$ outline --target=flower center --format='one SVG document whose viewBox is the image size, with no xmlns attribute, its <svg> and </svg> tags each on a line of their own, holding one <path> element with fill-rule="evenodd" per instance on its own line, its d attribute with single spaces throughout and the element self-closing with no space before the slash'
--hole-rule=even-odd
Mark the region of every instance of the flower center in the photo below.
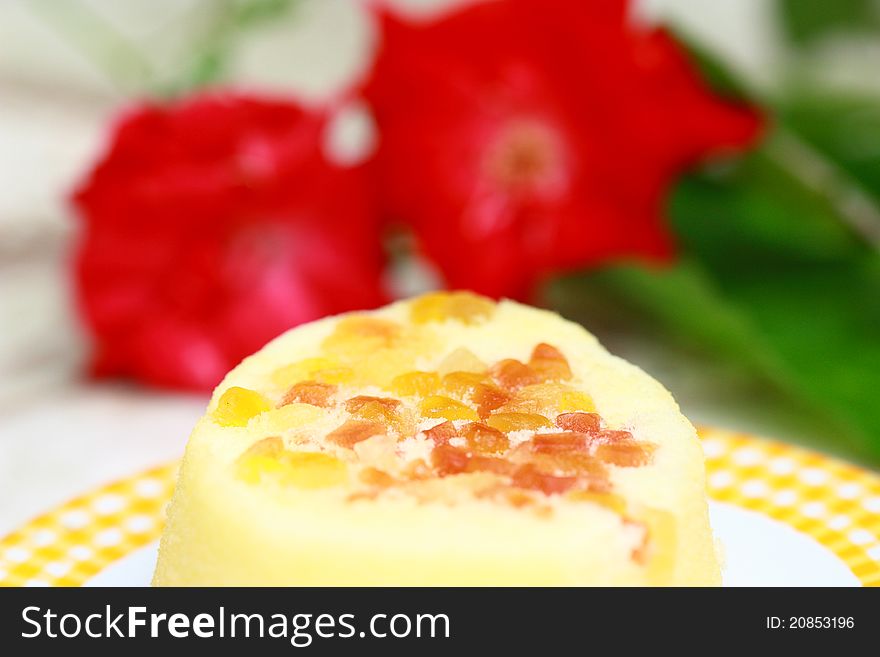
<svg viewBox="0 0 880 657">
<path fill-rule="evenodd" d="M 561 150 L 555 134 L 543 123 L 532 120 L 517 120 L 504 128 L 487 154 L 486 168 L 493 181 L 506 191 L 515 193 L 532 192 L 555 192 L 563 184 L 563 174 L 561 164 Z"/>
</svg>

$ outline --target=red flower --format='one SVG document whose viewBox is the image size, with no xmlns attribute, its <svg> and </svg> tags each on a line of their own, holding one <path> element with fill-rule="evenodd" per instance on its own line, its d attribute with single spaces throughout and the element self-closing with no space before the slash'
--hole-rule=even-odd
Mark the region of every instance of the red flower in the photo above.
<svg viewBox="0 0 880 657">
<path fill-rule="evenodd" d="M 661 259 L 670 255 L 670 239 L 663 221 L 663 203 L 670 184 L 685 167 L 707 156 L 749 143 L 760 125 L 755 113 L 713 97 L 674 40 L 665 31 L 637 26 L 627 18 L 628 3 L 621 0 L 509 0 L 472 5 L 429 24 L 412 24 L 385 14 L 382 19 L 383 42 L 365 93 L 374 108 L 381 137 L 378 159 L 387 208 L 394 219 L 411 223 L 426 253 L 438 264 L 451 287 L 467 287 L 491 295 L 524 296 L 542 274 L 629 256 Z"/>
<path fill-rule="evenodd" d="M 129 375 L 154 384 L 209 390 L 236 363 L 287 328 L 329 314 L 382 303 L 379 281 L 382 260 L 374 210 L 362 169 L 344 169 L 325 160 L 321 145 L 328 118 L 325 113 L 309 112 L 292 103 L 235 96 L 202 96 L 169 106 L 145 105 L 124 117 L 114 133 L 109 151 L 74 198 L 84 222 L 77 264 L 79 304 L 97 345 L 93 370 L 99 375 Z"/>
</svg>

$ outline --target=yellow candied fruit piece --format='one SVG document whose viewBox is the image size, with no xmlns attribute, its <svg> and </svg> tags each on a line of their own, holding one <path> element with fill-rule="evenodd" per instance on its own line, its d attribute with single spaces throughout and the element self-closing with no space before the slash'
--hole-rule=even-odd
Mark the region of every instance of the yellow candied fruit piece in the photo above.
<svg viewBox="0 0 880 657">
<path fill-rule="evenodd" d="M 490 381 L 486 375 L 482 374 L 463 371 L 454 371 L 444 376 L 442 380 L 443 386 L 446 391 L 458 396 L 463 396 L 471 394 L 480 386 Z"/>
<path fill-rule="evenodd" d="M 467 324 L 478 324 L 489 318 L 495 309 L 495 302 L 485 297 L 464 291 L 455 292 L 438 292 L 426 294 L 413 300 L 410 307 L 410 318 L 414 323 L 421 324 L 432 322 L 441 322 L 452 319 Z"/>
<path fill-rule="evenodd" d="M 308 358 L 277 369 L 269 376 L 274 386 L 285 390 L 302 381 L 311 380 L 327 384 L 348 383 L 353 377 L 352 370 L 333 359 L 318 357 L 314 358 Z"/>
<path fill-rule="evenodd" d="M 573 501 L 584 502 L 590 502 L 604 507 L 619 515 L 625 515 L 627 508 L 627 504 L 625 499 L 618 495 L 610 493 L 605 493 L 586 490 L 578 490 L 567 493 L 567 498 Z"/>
<path fill-rule="evenodd" d="M 282 475 L 283 483 L 303 489 L 317 489 L 340 485 L 346 482 L 348 478 L 348 469 L 345 463 L 338 459 L 327 454 L 316 452 L 285 452 L 281 458 L 284 469 Z"/>
<path fill-rule="evenodd" d="M 282 433 L 290 429 L 314 422 L 324 415 L 323 410 L 313 405 L 302 403 L 291 403 L 267 412 L 261 416 L 260 422 L 262 428 L 271 433 Z"/>
<path fill-rule="evenodd" d="M 262 439 L 251 445 L 237 460 L 238 473 L 239 477 L 248 483 L 254 483 L 258 482 L 262 474 L 278 473 L 282 470 L 282 466 L 278 459 L 285 447 L 280 437 L 275 436 Z"/>
<path fill-rule="evenodd" d="M 669 512 L 656 509 L 647 509 L 642 512 L 640 520 L 647 526 L 646 542 L 633 553 L 634 560 L 638 563 L 647 563 L 647 577 L 650 584 L 662 584 L 669 581 L 675 566 L 678 541 L 678 533 L 675 517 Z"/>
<path fill-rule="evenodd" d="M 551 422 L 544 416 L 536 414 L 511 412 L 512 413 L 499 413 L 491 416 L 486 420 L 486 424 L 505 433 L 522 430 L 529 430 L 533 431 L 539 429 L 553 426 Z"/>
<path fill-rule="evenodd" d="M 421 400 L 419 404 L 419 410 L 422 416 L 428 418 L 442 418 L 448 420 L 462 420 L 479 421 L 479 416 L 475 410 L 456 400 L 443 396 L 430 396 Z"/>
<path fill-rule="evenodd" d="M 555 416 L 558 411 L 563 395 L 571 391 L 565 385 L 556 383 L 541 383 L 523 387 L 516 391 L 511 399 L 500 408 L 498 412 L 509 412 L 532 413 L 547 416 Z"/>
<path fill-rule="evenodd" d="M 341 319 L 337 324 L 333 332 L 322 343 L 322 348 L 331 354 L 338 355 L 344 358 L 359 358 L 376 350 L 393 348 L 399 341 L 402 333 L 402 327 L 395 322 L 365 315 L 353 315 Z"/>
<path fill-rule="evenodd" d="M 560 413 L 565 412 L 577 411 L 590 412 L 595 412 L 596 410 L 593 400 L 588 394 L 577 391 L 563 392 L 559 401 L 558 410 Z"/>
<path fill-rule="evenodd" d="M 414 371 L 397 376 L 391 381 L 390 388 L 391 392 L 399 396 L 417 396 L 422 397 L 434 395 L 440 386 L 440 376 L 435 372 Z"/>
<path fill-rule="evenodd" d="M 464 372 L 482 374 L 487 372 L 488 366 L 467 348 L 459 347 L 448 354 L 440 363 L 437 368 L 441 376 L 447 375 L 453 372 Z"/>
<path fill-rule="evenodd" d="M 238 458 L 238 475 L 243 481 L 253 484 L 266 477 L 274 478 L 283 484 L 302 489 L 319 489 L 344 484 L 348 479 L 348 468 L 342 461 L 330 455 L 318 452 L 299 452 L 287 451 L 275 444 L 264 447 L 260 445 L 266 441 L 260 441 Z"/>
<path fill-rule="evenodd" d="M 226 390 L 220 398 L 217 405 L 212 414 L 213 419 L 222 426 L 245 426 L 251 418 L 271 409 L 272 405 L 264 396 L 255 391 L 237 386 L 233 386 Z"/>
</svg>

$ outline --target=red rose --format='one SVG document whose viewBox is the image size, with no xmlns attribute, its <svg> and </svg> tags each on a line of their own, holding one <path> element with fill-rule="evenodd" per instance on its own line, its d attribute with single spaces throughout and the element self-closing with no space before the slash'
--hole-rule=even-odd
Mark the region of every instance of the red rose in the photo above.
<svg viewBox="0 0 880 657">
<path fill-rule="evenodd" d="M 209 390 L 237 362 L 289 327 L 329 314 L 383 303 L 379 282 L 382 259 L 373 205 L 362 169 L 337 167 L 322 155 L 322 142 L 328 118 L 325 113 L 307 111 L 291 102 L 213 94 L 166 106 L 150 105 L 138 108 L 123 118 L 113 135 L 109 151 L 74 197 L 84 223 L 77 261 L 79 304 L 96 343 L 93 372 L 103 375 L 129 375 L 154 384 Z"/>
<path fill-rule="evenodd" d="M 760 124 L 754 112 L 719 99 L 709 91 L 674 40 L 665 31 L 638 26 L 627 18 L 627 1 L 509 0 L 468 6 L 432 23 L 418 24 L 383 15 L 381 49 L 365 92 L 375 111 L 381 139 L 378 158 L 387 210 L 395 219 L 412 224 L 426 254 L 438 264 L 450 286 L 471 288 L 490 295 L 524 296 L 542 274 L 629 256 L 668 257 L 671 240 L 663 220 L 663 206 L 669 186 L 684 168 L 705 157 L 746 144 L 755 137 Z"/>
</svg>

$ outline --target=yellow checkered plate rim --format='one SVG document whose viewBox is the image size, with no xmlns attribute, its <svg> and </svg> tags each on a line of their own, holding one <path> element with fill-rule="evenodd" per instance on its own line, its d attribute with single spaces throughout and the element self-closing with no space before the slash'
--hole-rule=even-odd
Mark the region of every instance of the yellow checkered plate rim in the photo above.
<svg viewBox="0 0 880 657">
<path fill-rule="evenodd" d="M 712 499 L 759 513 L 783 523 L 808 536 L 835 554 L 864 586 L 880 586 L 880 476 L 857 467 L 802 448 L 714 428 L 700 428 L 707 464 L 709 494 Z M 0 586 L 80 586 L 118 560 L 153 542 L 161 534 L 165 507 L 172 491 L 177 467 L 176 463 L 152 469 L 94 490 L 41 515 L 0 540 Z"/>
</svg>

